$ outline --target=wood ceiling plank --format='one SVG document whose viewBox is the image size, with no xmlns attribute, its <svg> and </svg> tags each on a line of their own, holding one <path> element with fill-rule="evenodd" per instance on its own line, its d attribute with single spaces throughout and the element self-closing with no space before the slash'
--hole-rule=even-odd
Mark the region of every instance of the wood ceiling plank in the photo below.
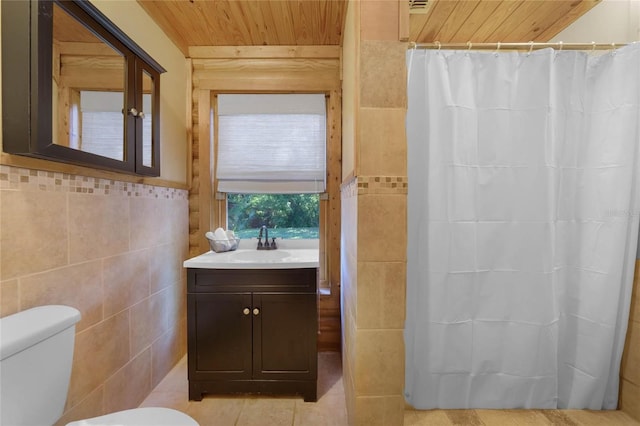
<svg viewBox="0 0 640 426">
<path fill-rule="evenodd" d="M 504 40 L 510 42 L 520 42 L 533 41 L 539 33 L 555 22 L 562 12 L 562 5 L 570 6 L 573 1 L 556 0 L 552 2 L 548 1 L 542 1 L 528 2 L 518 9 L 517 13 L 511 16 L 513 20 L 510 33 L 506 29 L 501 33 Z M 563 12 L 568 12 L 569 8 Z"/>
<path fill-rule="evenodd" d="M 600 0 L 583 0 L 578 4 L 573 6 L 570 11 L 563 15 L 545 30 L 540 33 L 534 41 L 542 42 L 546 42 L 550 40 L 581 16 L 596 5 L 600 3 Z"/>
<path fill-rule="evenodd" d="M 433 2 L 433 4 L 426 15 L 428 15 L 426 23 L 418 38 L 420 42 L 432 42 L 437 41 L 435 37 L 443 26 L 457 5 L 457 1 L 453 0 L 438 0 Z"/>
<path fill-rule="evenodd" d="M 318 45 L 329 44 L 338 38 L 342 30 L 341 25 L 336 25 L 336 10 L 340 12 L 340 1 L 316 1 L 316 8 L 317 12 L 320 19 L 315 26 L 317 33 L 313 35 Z"/>
<path fill-rule="evenodd" d="M 316 27 L 316 31 L 314 35 L 315 40 L 314 44 L 319 45 L 328 44 L 330 39 L 329 32 L 333 30 L 331 23 L 332 13 L 332 2 L 328 1 L 321 2 L 317 2 L 317 6 L 316 6 L 320 19 L 317 20 Z"/>
<path fill-rule="evenodd" d="M 457 1 L 453 10 L 443 24 L 439 31 L 434 38 L 442 42 L 452 42 L 459 29 L 464 27 L 467 20 L 474 12 L 480 2 L 478 1 Z"/>
<path fill-rule="evenodd" d="M 492 40 L 491 35 L 506 22 L 507 22 L 512 14 L 520 7 L 523 2 L 522 1 L 502 0 L 492 14 L 488 16 L 484 22 L 473 35 L 470 39 L 476 42 L 491 42 L 506 41 L 493 39 Z"/>
<path fill-rule="evenodd" d="M 273 27 L 272 28 L 276 35 L 278 41 L 277 45 L 295 45 L 295 32 L 292 23 L 291 10 L 288 6 L 287 2 L 281 1 L 269 1 L 272 23 Z"/>
<path fill-rule="evenodd" d="M 245 18 L 238 6 L 236 1 L 221 0 L 212 2 L 215 7 L 215 11 L 211 11 L 221 18 L 218 31 L 214 39 L 208 44 L 193 44 L 196 45 L 252 45 L 250 25 L 250 17 Z"/>
<path fill-rule="evenodd" d="M 341 45 L 347 0 L 137 0 L 143 9 L 152 17 L 184 54 L 189 56 L 189 46 L 332 45 Z M 426 14 L 412 14 L 409 18 L 409 38 L 417 42 L 467 42 L 527 41 L 535 37 L 534 41 L 546 41 L 552 37 L 600 1 L 598 0 L 526 0 L 432 0 Z M 553 9 L 558 15 L 546 15 L 545 8 Z"/>
<path fill-rule="evenodd" d="M 229 43 L 229 45 L 237 44 L 240 45 L 263 45 L 263 39 L 258 27 L 255 22 L 256 18 L 251 13 L 251 6 L 247 5 L 254 2 L 237 1 L 233 0 L 225 1 L 226 9 L 229 19 L 229 28 L 237 26 L 236 30 L 241 35 L 241 40 L 239 40 L 235 43 Z M 217 41 L 213 44 L 220 44 L 220 41 L 226 38 L 223 34 L 219 34 Z"/>
<path fill-rule="evenodd" d="M 212 3 L 205 0 L 193 0 L 187 4 L 182 2 L 182 9 L 189 19 L 180 21 L 181 28 L 181 32 L 187 32 L 189 35 L 189 44 L 194 43 L 202 43 L 216 35 L 216 15 L 210 12 L 210 7 Z"/>
<path fill-rule="evenodd" d="M 313 19 L 309 16 L 309 12 L 305 7 L 306 2 L 302 1 L 301 2 L 291 1 L 287 3 L 291 11 L 292 20 L 296 41 L 292 44 L 309 45 L 313 44 L 313 37 L 311 30 L 310 19 Z"/>
<path fill-rule="evenodd" d="M 137 0 L 142 7 L 161 28 L 181 51 L 186 55 L 190 44 L 187 38 L 188 32 L 183 32 L 180 23 L 173 20 L 172 15 L 177 14 L 182 15 L 181 6 L 177 3 L 179 2 L 147 0 Z"/>
<path fill-rule="evenodd" d="M 419 39 L 420 35 L 424 28 L 427 22 L 428 18 L 428 14 L 411 14 L 409 18 L 410 29 L 409 30 L 409 40 L 419 43 L 424 41 Z"/>
<path fill-rule="evenodd" d="M 245 14 L 251 18 L 253 30 L 253 45 L 275 45 L 280 43 L 270 11 L 270 3 L 265 1 L 242 1 L 245 10 Z"/>
<path fill-rule="evenodd" d="M 332 0 L 333 8 L 333 15 L 331 19 L 332 24 L 335 28 L 335 33 L 333 32 L 330 33 L 330 44 L 342 46 L 343 43 L 344 29 L 346 18 L 346 13 L 348 4 L 348 0 Z"/>
<path fill-rule="evenodd" d="M 476 33 L 487 20 L 489 19 L 500 4 L 500 1 L 492 0 L 480 0 L 479 3 L 472 13 L 454 35 L 451 37 L 450 42 L 479 42 L 473 38 Z"/>
<path fill-rule="evenodd" d="M 229 25 L 229 21 L 227 8 L 228 6 L 226 1 L 215 1 L 215 2 L 199 0 L 193 4 L 199 10 L 201 25 L 201 34 L 192 34 L 193 29 L 190 27 L 181 29 L 181 31 L 185 31 L 190 35 L 189 46 L 196 44 L 199 45 L 210 40 L 217 40 L 223 32 L 225 37 L 231 39 L 242 41 L 244 36 L 238 30 L 238 25 Z"/>
<path fill-rule="evenodd" d="M 317 35 L 318 29 L 318 20 L 321 19 L 320 12 L 317 1 L 307 1 L 303 2 L 296 2 L 300 6 L 298 15 L 305 30 L 302 44 L 316 44 L 318 39 Z"/>
</svg>

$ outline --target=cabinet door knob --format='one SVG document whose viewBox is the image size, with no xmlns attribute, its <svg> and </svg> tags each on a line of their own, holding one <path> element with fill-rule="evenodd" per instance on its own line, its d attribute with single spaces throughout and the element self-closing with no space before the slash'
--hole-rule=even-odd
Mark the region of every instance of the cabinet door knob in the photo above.
<svg viewBox="0 0 640 426">
<path fill-rule="evenodd" d="M 128 111 L 129 115 L 132 115 L 134 117 L 138 117 L 139 113 L 139 111 L 137 109 L 132 107 Z"/>
<path fill-rule="evenodd" d="M 253 315 L 255 316 L 259 315 L 260 312 L 259 308 L 254 308 L 253 311 Z"/>
<path fill-rule="evenodd" d="M 249 315 L 250 313 L 250 309 L 247 307 L 245 307 L 243 311 L 244 316 L 245 315 Z"/>
</svg>

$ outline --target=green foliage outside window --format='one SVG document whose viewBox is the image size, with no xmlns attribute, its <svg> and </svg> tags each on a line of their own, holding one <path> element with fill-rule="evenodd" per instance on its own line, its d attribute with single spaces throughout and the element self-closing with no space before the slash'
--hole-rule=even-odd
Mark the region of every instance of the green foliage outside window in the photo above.
<svg viewBox="0 0 640 426">
<path fill-rule="evenodd" d="M 290 238 L 318 238 L 319 220 L 319 194 L 227 194 L 227 214 L 228 228 L 235 231 L 240 238 L 246 238 L 257 237 L 260 226 L 265 225 L 269 228 L 269 237 Z"/>
</svg>

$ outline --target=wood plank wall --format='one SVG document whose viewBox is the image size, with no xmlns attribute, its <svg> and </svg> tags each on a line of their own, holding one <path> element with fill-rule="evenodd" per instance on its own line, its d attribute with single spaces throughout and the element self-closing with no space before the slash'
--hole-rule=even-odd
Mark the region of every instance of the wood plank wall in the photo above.
<svg viewBox="0 0 640 426">
<path fill-rule="evenodd" d="M 327 200 L 321 201 L 321 221 L 324 226 L 324 237 L 321 243 L 321 265 L 325 266 L 320 278 L 330 290 L 330 294 L 320 294 L 319 312 L 320 316 L 318 345 L 320 351 L 340 350 L 340 196 L 341 170 L 341 101 L 340 50 L 338 46 L 284 46 L 224 47 L 193 47 L 189 49 L 192 87 L 190 99 L 192 144 L 191 185 L 189 204 L 190 255 L 194 256 L 209 250 L 205 237 L 205 232 L 224 223 L 224 209 L 221 201 L 215 199 L 211 176 L 215 167 L 210 142 L 211 126 L 210 122 L 211 110 L 215 105 L 215 96 L 220 93 L 324 93 L 327 97 L 327 121 L 328 125 L 327 156 Z"/>
</svg>

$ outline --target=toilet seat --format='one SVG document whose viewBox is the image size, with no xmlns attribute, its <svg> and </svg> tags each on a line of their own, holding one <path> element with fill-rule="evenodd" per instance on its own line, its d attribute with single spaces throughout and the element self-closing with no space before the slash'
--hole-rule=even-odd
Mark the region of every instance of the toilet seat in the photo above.
<svg viewBox="0 0 640 426">
<path fill-rule="evenodd" d="M 76 421 L 67 424 L 67 426 L 199 426 L 197 422 L 187 415 L 179 411 L 167 408 L 153 407 L 146 407 L 126 410 L 88 419 Z"/>
</svg>

